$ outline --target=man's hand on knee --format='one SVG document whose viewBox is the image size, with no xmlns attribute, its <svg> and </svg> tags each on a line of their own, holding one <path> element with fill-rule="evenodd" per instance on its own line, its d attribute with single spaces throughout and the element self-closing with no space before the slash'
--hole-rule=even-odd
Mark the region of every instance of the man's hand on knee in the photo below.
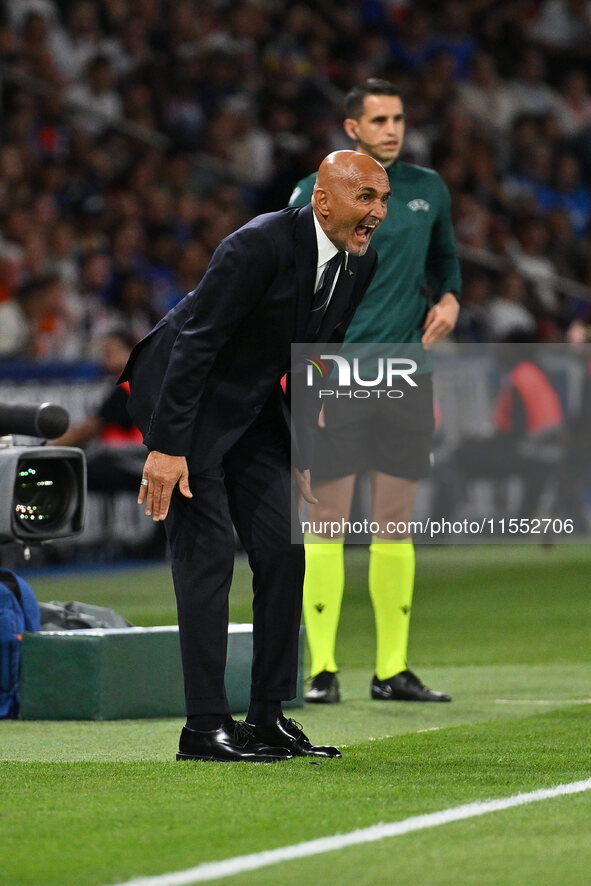
<svg viewBox="0 0 591 886">
<path fill-rule="evenodd" d="M 153 450 L 148 456 L 144 466 L 138 499 L 139 504 L 146 504 L 145 513 L 156 522 L 165 519 L 167 515 L 173 491 L 178 482 L 180 492 L 187 498 L 191 498 L 192 494 L 189 487 L 187 462 L 184 456 L 172 456 Z"/>
</svg>

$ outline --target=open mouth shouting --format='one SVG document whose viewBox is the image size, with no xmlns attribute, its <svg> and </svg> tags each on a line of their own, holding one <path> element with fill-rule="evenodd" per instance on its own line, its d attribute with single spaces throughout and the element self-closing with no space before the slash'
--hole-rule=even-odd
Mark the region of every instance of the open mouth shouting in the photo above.
<svg viewBox="0 0 591 886">
<path fill-rule="evenodd" d="M 359 247 L 366 249 L 370 242 L 373 233 L 380 223 L 380 220 L 375 219 L 366 219 L 355 228 L 355 239 Z"/>
</svg>

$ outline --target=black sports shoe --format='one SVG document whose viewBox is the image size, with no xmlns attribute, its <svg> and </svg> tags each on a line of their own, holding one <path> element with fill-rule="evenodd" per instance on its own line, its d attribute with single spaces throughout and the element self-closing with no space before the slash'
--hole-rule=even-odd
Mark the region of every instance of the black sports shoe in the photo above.
<svg viewBox="0 0 591 886">
<path fill-rule="evenodd" d="M 185 726 L 182 730 L 179 743 L 179 750 L 176 756 L 176 760 L 229 761 L 258 762 L 269 763 L 293 758 L 293 753 L 283 747 L 265 745 L 255 737 L 251 728 L 243 722 L 228 719 L 218 729 L 210 731 L 200 731 L 191 729 Z"/>
<path fill-rule="evenodd" d="M 338 679 L 336 673 L 327 671 L 323 671 L 313 676 L 310 688 L 304 697 L 305 701 L 310 703 L 329 704 L 339 703 L 341 699 L 340 689 Z"/>
<path fill-rule="evenodd" d="M 277 747 L 285 748 L 292 756 L 316 756 L 326 758 L 336 758 L 342 756 L 338 748 L 330 746 L 316 746 L 312 744 L 302 730 L 301 725 L 294 720 L 282 716 L 270 725 L 261 725 L 247 724 L 252 730 L 253 735 L 256 740 Z"/>
<path fill-rule="evenodd" d="M 409 670 L 404 670 L 386 680 L 380 680 L 374 675 L 371 685 L 371 698 L 378 700 L 387 700 L 433 702 L 451 702 L 451 696 L 427 688 L 414 673 Z"/>
</svg>

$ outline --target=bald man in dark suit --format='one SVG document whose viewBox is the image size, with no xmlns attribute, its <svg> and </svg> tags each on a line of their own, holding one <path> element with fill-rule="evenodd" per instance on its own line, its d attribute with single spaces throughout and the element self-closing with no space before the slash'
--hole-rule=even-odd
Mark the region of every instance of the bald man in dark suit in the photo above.
<svg viewBox="0 0 591 886">
<path fill-rule="evenodd" d="M 150 451 L 144 467 L 139 499 L 154 520 L 166 520 L 177 604 L 188 721 L 182 731 L 177 759 L 268 761 L 305 755 L 339 757 L 339 749 L 313 745 L 293 720 L 284 718 L 280 702 L 295 697 L 304 561 L 303 543 L 292 543 L 290 444 L 280 380 L 289 368 L 292 342 L 339 342 L 374 273 L 377 259 L 369 239 L 385 215 L 389 193 L 388 177 L 378 161 L 353 151 L 338 151 L 323 160 L 311 205 L 259 216 L 225 239 L 216 251 L 201 284 L 166 315 L 134 351 L 121 379 L 131 381 L 130 411 Z M 253 574 L 253 653 L 251 702 L 245 724 L 231 719 L 224 686 L 229 596 L 235 550 L 233 524 L 248 555 Z M 301 446 L 294 477 L 304 498 L 313 502 L 306 448 Z"/>
</svg>

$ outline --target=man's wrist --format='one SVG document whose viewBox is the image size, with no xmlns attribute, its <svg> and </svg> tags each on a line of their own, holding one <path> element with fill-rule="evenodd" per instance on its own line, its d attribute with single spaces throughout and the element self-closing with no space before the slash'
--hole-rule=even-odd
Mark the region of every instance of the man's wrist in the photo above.
<svg viewBox="0 0 591 886">
<path fill-rule="evenodd" d="M 454 290 L 447 290 L 439 296 L 436 302 L 438 305 L 445 297 L 452 295 L 458 303 L 458 305 L 461 301 L 461 293 Z"/>
</svg>

